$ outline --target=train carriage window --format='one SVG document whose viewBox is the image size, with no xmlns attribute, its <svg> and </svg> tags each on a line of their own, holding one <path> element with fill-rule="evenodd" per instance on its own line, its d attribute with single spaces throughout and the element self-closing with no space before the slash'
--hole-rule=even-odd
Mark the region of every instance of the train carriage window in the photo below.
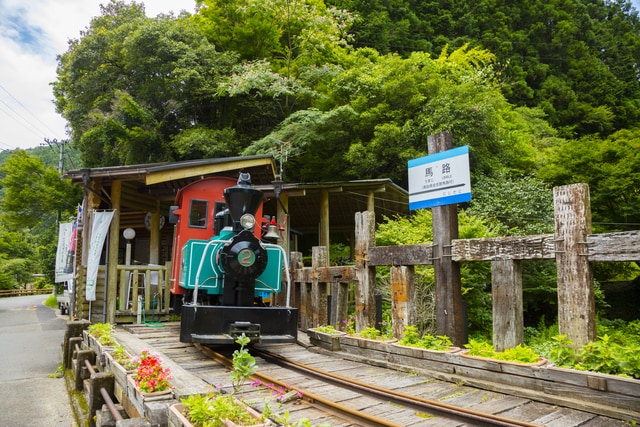
<svg viewBox="0 0 640 427">
<path fill-rule="evenodd" d="M 208 201 L 200 200 L 191 200 L 190 206 L 189 217 L 189 227 L 198 228 L 207 228 L 207 223 Z"/>
<path fill-rule="evenodd" d="M 228 215 L 224 215 L 224 211 L 225 211 L 227 207 L 225 202 L 214 202 L 214 221 L 213 228 L 215 233 L 219 234 L 224 227 L 232 225 L 233 224 L 229 223 L 230 219 Z"/>
</svg>

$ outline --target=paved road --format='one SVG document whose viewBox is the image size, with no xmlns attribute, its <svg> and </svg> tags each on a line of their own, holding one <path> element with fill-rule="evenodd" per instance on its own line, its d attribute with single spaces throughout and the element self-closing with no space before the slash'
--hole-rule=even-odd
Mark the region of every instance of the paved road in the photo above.
<svg viewBox="0 0 640 427">
<path fill-rule="evenodd" d="M 74 426 L 73 416 L 64 378 L 52 378 L 50 374 L 55 374 L 62 361 L 61 350 L 67 316 L 58 316 L 59 311 L 42 305 L 48 295 L 0 298 L 0 427 L 67 427 Z"/>
</svg>

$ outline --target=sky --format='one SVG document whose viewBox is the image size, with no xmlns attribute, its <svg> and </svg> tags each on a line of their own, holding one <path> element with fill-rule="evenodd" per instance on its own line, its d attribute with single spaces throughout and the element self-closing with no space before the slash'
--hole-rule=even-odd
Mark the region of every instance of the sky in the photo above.
<svg viewBox="0 0 640 427">
<path fill-rule="evenodd" d="M 92 18 L 100 15 L 100 4 L 108 4 L 108 0 L 0 0 L 0 150 L 24 149 L 36 147 L 46 143 L 45 139 L 63 141 L 69 138 L 65 129 L 66 122 L 55 110 L 51 83 L 56 80 L 57 55 L 66 52 L 68 39 L 80 39 L 80 31 L 88 27 Z M 140 0 L 136 3 L 143 3 L 148 16 L 152 17 L 172 11 L 177 15 L 182 9 L 194 13 L 195 0 Z"/>
<path fill-rule="evenodd" d="M 0 150 L 33 148 L 54 140 L 61 141 L 68 139 L 65 127 L 66 121 L 55 111 L 51 83 L 56 80 L 56 56 L 66 52 L 68 39 L 79 39 L 80 31 L 88 27 L 92 17 L 100 15 L 100 4 L 106 4 L 109 0 L 0 0 Z M 182 9 L 194 13 L 195 0 L 142 0 L 137 3 L 144 3 L 147 15 L 152 17 L 172 11 L 177 15 Z M 632 0 L 636 9 L 640 11 L 640 0 Z"/>
</svg>

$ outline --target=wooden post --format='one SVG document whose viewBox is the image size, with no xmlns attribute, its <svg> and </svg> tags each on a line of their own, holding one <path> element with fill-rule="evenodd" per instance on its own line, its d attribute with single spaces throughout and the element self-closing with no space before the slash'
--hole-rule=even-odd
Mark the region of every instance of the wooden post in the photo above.
<svg viewBox="0 0 640 427">
<path fill-rule="evenodd" d="M 580 347 L 597 338 L 596 333 L 594 287 L 592 271 L 588 259 L 587 235 L 591 234 L 591 218 L 589 190 L 587 184 L 575 184 L 554 188 L 555 235 L 558 289 L 558 321 L 560 334 L 566 334 L 576 347 Z"/>
<path fill-rule="evenodd" d="M 434 245 L 434 269 L 436 296 L 436 327 L 438 335 L 447 335 L 455 346 L 463 346 L 467 341 L 465 330 L 461 289 L 460 265 L 452 261 L 451 254 L 451 241 L 458 238 L 457 204 L 432 207 L 432 221 Z M 451 133 L 443 132 L 428 137 L 428 153 L 433 154 L 453 148 Z"/>
<path fill-rule="evenodd" d="M 415 295 L 414 266 L 392 266 L 390 271 L 391 289 L 392 299 L 391 303 L 392 311 L 392 325 L 393 337 L 398 339 L 402 337 L 405 326 L 416 325 L 415 300 Z"/>
<path fill-rule="evenodd" d="M 150 233 L 149 250 L 149 264 L 159 264 L 160 246 L 160 214 L 159 210 L 160 206 L 160 202 L 158 200 L 157 205 L 157 210 L 151 213 Z"/>
<path fill-rule="evenodd" d="M 290 269 L 296 268 L 293 261 L 293 255 L 290 251 L 290 224 L 287 217 L 288 207 L 288 195 L 282 191 L 279 196 L 279 202 L 276 203 L 276 215 L 278 225 L 284 225 L 284 229 L 282 231 L 282 239 L 277 243 L 284 249 L 284 253 L 289 255 Z M 286 306 L 286 300 L 287 290 L 283 284 L 282 292 L 273 295 L 275 302 L 280 306 Z M 295 306 L 293 302 L 295 299 L 293 290 L 295 288 L 292 282 L 289 286 L 291 287 L 291 306 Z M 302 262 L 302 258 L 300 258 L 300 263 Z"/>
<path fill-rule="evenodd" d="M 492 274 L 493 325 L 493 345 L 498 352 L 524 343 L 523 307 L 521 266 L 519 261 L 511 259 L 498 259 L 491 262 Z"/>
<path fill-rule="evenodd" d="M 369 267 L 367 260 L 369 247 L 375 246 L 375 218 L 373 212 L 367 211 L 361 213 L 359 212 L 355 214 L 356 239 L 356 273 L 358 280 L 356 288 L 355 304 L 356 312 L 356 332 L 359 332 L 367 327 L 373 327 L 376 321 L 375 298 L 375 267 Z"/>
<path fill-rule="evenodd" d="M 332 294 L 332 325 L 337 329 L 344 330 L 348 315 L 348 306 L 349 294 L 348 296 L 349 287 L 348 283 L 338 282 L 334 283 Z"/>
<path fill-rule="evenodd" d="M 329 195 L 327 190 L 321 190 L 320 209 L 320 214 L 319 245 L 325 247 L 329 250 L 330 243 L 329 214 L 330 216 L 329 203 Z"/>
<path fill-rule="evenodd" d="M 110 228 L 109 235 L 108 263 L 107 272 L 107 280 L 105 281 L 106 291 L 106 319 L 107 323 L 115 324 L 116 320 L 117 286 L 119 277 L 117 272 L 119 247 L 120 229 L 121 197 L 122 191 L 122 181 L 118 180 L 113 180 L 111 190 L 111 202 L 114 213 Z"/>
<path fill-rule="evenodd" d="M 311 303 L 313 315 L 312 318 L 313 320 L 312 327 L 322 326 L 328 324 L 328 313 L 327 298 L 328 294 L 327 290 L 328 284 L 325 282 L 319 282 L 318 278 L 319 274 L 316 270 L 329 266 L 328 257 L 328 248 L 324 246 L 312 247 L 312 260 L 313 278 L 311 296 Z"/>
<path fill-rule="evenodd" d="M 300 306 L 301 296 L 301 286 L 296 286 L 295 275 L 296 270 L 303 268 L 303 257 L 301 252 L 290 252 L 290 266 L 291 285 L 291 299 L 290 303 L 292 307 L 299 307 L 300 318 L 303 316 L 302 311 L 302 307 Z"/>
</svg>

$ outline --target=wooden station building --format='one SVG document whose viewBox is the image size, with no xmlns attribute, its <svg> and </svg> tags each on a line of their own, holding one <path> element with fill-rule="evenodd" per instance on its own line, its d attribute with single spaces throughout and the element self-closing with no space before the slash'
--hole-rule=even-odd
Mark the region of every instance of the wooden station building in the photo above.
<svg viewBox="0 0 640 427">
<path fill-rule="evenodd" d="M 382 222 L 383 216 L 408 215 L 408 192 L 387 179 L 364 180 L 324 183 L 284 183 L 277 180 L 275 161 L 269 154 L 239 157 L 137 165 L 79 169 L 66 172 L 63 177 L 84 188 L 83 211 L 78 225 L 72 314 L 76 317 L 94 322 L 127 323 L 165 319 L 170 315 L 170 289 L 173 234 L 173 225 L 168 222 L 169 209 L 174 203 L 178 190 L 196 180 L 215 175 L 237 177 L 240 171 L 250 172 L 254 186 L 263 191 L 268 200 L 264 209 L 265 215 L 276 216 L 278 223 L 284 225 L 282 246 L 288 251 L 310 252 L 312 246 L 325 246 L 337 242 L 353 245 L 356 212 L 375 211 L 376 222 Z M 114 214 L 101 257 L 95 300 L 87 301 L 85 292 L 88 249 L 93 213 L 102 210 L 113 210 Z M 136 236 L 128 240 L 122 235 L 125 229 Z"/>
</svg>

